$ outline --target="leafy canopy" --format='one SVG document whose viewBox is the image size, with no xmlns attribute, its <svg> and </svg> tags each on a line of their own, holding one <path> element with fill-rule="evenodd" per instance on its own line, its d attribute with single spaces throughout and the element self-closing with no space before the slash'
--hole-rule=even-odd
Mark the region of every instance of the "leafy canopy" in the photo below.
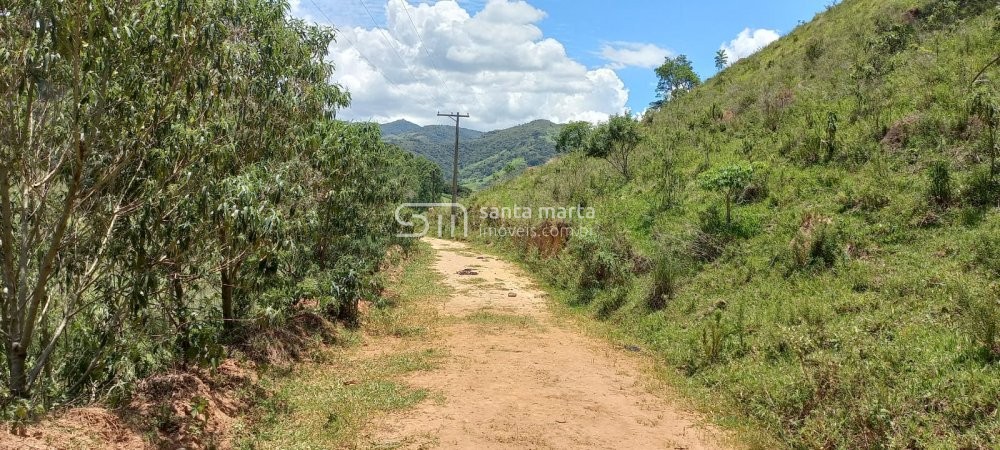
<svg viewBox="0 0 1000 450">
<path fill-rule="evenodd" d="M 631 179 L 631 161 L 633 154 L 643 139 L 639 121 L 627 114 L 611 116 L 608 122 L 601 124 L 594 129 L 587 142 L 586 150 L 587 156 L 604 158 L 627 180 Z"/>
<path fill-rule="evenodd" d="M 655 69 L 655 73 L 659 79 L 656 90 L 657 96 L 657 100 L 651 103 L 652 108 L 658 108 L 665 103 L 682 94 L 696 87 L 701 84 L 700 78 L 694 70 L 691 61 L 684 55 L 680 55 L 674 58 L 667 57 L 662 65 Z"/>
<path fill-rule="evenodd" d="M 562 153 L 570 152 L 584 149 L 593 127 L 590 123 L 583 121 L 575 121 L 564 126 L 561 130 L 556 141 L 556 148 L 557 152 Z"/>
<path fill-rule="evenodd" d="M 754 170 L 752 166 L 737 164 L 733 164 L 710 170 L 702 174 L 699 178 L 699 184 L 703 189 L 720 192 L 724 195 L 726 204 L 726 221 L 727 225 L 731 224 L 731 214 L 732 204 L 737 194 L 747 187 L 752 180 Z"/>
<path fill-rule="evenodd" d="M 724 49 L 719 49 L 716 53 L 714 58 L 715 66 L 720 71 L 724 69 L 729 63 L 729 57 L 727 53 Z"/>
</svg>

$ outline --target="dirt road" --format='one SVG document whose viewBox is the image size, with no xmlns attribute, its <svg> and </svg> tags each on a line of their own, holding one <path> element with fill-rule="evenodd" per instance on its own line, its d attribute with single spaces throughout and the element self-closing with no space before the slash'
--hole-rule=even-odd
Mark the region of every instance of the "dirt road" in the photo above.
<svg viewBox="0 0 1000 450">
<path fill-rule="evenodd" d="M 391 414 L 370 425 L 367 439 L 372 445 L 409 448 L 518 448 L 696 449 L 721 448 L 720 434 L 707 426 L 694 415 L 681 410 L 647 388 L 651 381 L 639 371 L 639 357 L 586 336 L 553 318 L 542 292 L 514 265 L 474 252 L 462 243 L 428 239 L 437 253 L 435 266 L 455 292 L 440 305 L 443 324 L 432 338 L 445 355 L 435 369 L 409 374 L 405 382 L 434 393 L 434 397 L 409 410 Z"/>
</svg>

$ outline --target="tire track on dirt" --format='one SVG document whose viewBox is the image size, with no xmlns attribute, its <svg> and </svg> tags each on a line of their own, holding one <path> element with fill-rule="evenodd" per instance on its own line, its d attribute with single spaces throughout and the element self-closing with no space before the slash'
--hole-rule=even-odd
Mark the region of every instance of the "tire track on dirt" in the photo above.
<svg viewBox="0 0 1000 450">
<path fill-rule="evenodd" d="M 649 392 L 636 360 L 611 347 L 558 324 L 547 308 L 545 296 L 516 266 L 489 256 L 476 254 L 466 244 L 427 238 L 437 254 L 435 266 L 455 292 L 439 306 L 443 322 L 432 339 L 435 347 L 444 349 L 446 356 L 434 370 L 413 373 L 406 378 L 406 383 L 438 393 L 438 401 L 426 401 L 412 409 L 380 418 L 369 430 L 365 439 L 375 447 L 511 449 L 516 448 L 631 448 L 705 449 L 722 447 L 721 434 L 694 415 Z"/>
</svg>

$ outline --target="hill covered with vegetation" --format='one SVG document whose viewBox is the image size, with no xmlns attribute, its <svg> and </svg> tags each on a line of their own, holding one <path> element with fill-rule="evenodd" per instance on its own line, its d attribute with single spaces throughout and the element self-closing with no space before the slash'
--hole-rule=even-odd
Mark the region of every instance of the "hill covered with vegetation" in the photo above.
<svg viewBox="0 0 1000 450">
<path fill-rule="evenodd" d="M 555 138 L 561 126 L 546 120 L 537 120 L 525 124 L 485 133 L 460 127 L 460 183 L 467 187 L 475 189 L 512 176 L 525 168 L 543 164 L 555 155 Z M 384 141 L 434 161 L 441 167 L 448 181 L 452 173 L 455 126 L 435 125 L 421 127 L 406 121 L 401 120 L 381 125 Z"/>
<path fill-rule="evenodd" d="M 481 241 L 518 254 L 574 307 L 612 324 L 622 338 L 654 353 L 695 398 L 747 435 L 797 448 L 996 448 L 1000 443 L 1000 170 L 997 165 L 1000 116 L 1000 11 L 995 2 L 952 0 L 846 0 L 751 57 L 738 61 L 705 82 L 677 86 L 636 125 L 635 145 L 617 145 L 632 138 L 630 119 L 619 117 L 568 142 L 566 155 L 475 195 L 472 206 L 593 207 L 594 219 L 581 214 L 568 221 L 575 233 L 554 257 L 539 241 L 482 237 Z M 480 227 L 539 225 L 539 217 L 481 221 Z"/>
<path fill-rule="evenodd" d="M 405 120 L 401 119 L 388 123 L 380 124 L 380 128 L 383 137 L 419 130 L 421 126 Z"/>
</svg>

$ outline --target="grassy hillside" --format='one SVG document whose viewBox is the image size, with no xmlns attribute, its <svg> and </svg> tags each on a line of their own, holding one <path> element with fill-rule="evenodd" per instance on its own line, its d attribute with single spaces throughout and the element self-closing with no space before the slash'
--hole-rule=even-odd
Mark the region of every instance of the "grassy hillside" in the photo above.
<svg viewBox="0 0 1000 450">
<path fill-rule="evenodd" d="M 627 183 L 603 160 L 572 153 L 475 195 L 473 209 L 483 206 L 593 206 L 596 218 L 569 220 L 577 232 L 554 258 L 541 258 L 529 242 L 492 238 L 492 244 L 516 251 L 580 310 L 611 323 L 674 369 L 690 392 L 729 421 L 762 430 L 792 448 L 996 448 L 1000 443 L 1000 189 L 991 173 L 988 149 L 991 121 L 973 99 L 998 99 L 1000 67 L 987 65 L 1000 54 L 1000 10 L 990 1 L 850 0 L 833 7 L 755 55 L 738 62 L 694 90 L 647 114 L 635 177 Z M 736 192 L 732 224 L 726 224 L 722 195 L 702 188 L 707 176 L 731 166 L 754 171 L 750 183 Z M 504 225 L 538 223 L 534 220 L 503 220 Z"/>
<path fill-rule="evenodd" d="M 460 128 L 460 170 L 459 177 L 462 184 L 474 189 L 509 177 L 525 168 L 542 164 L 555 155 L 554 140 L 561 126 L 545 120 L 538 120 L 506 129 L 486 133 Z M 443 125 L 420 127 L 405 121 L 396 121 L 382 126 L 384 140 L 418 155 L 425 156 L 441 166 L 446 178 L 451 179 L 454 143 L 454 127 Z"/>
</svg>

